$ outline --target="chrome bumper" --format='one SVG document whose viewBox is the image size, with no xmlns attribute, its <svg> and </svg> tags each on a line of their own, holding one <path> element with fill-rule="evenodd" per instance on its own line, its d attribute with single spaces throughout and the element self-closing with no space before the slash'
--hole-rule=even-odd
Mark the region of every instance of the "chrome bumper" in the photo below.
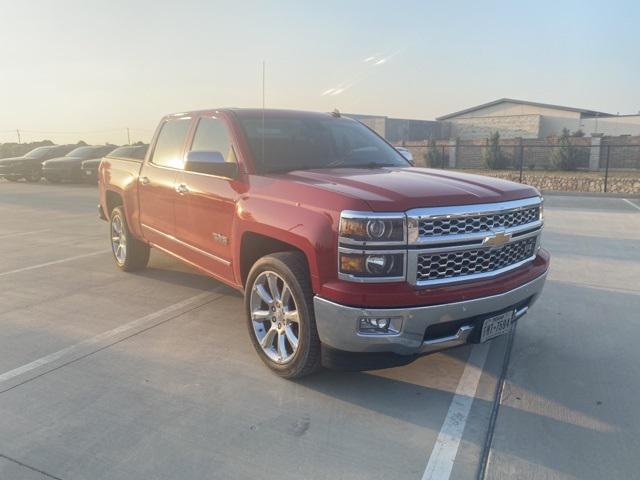
<svg viewBox="0 0 640 480">
<path fill-rule="evenodd" d="M 494 312 L 498 313 L 529 299 L 528 303 L 516 310 L 516 318 L 522 317 L 533 304 L 542 291 L 546 278 L 546 273 L 532 281 L 515 289 L 498 295 L 459 302 L 432 306 L 385 309 L 371 309 L 344 306 L 316 296 L 314 300 L 315 317 L 320 339 L 325 345 L 335 349 L 350 352 L 390 352 L 402 355 L 411 355 L 431 353 L 467 343 L 474 332 L 477 322 L 474 318 Z M 388 317 L 402 319 L 402 325 L 398 333 L 388 334 L 363 334 L 358 332 L 359 320 L 363 317 Z M 425 341 L 425 332 L 429 326 L 466 319 L 470 320 L 469 325 L 462 325 L 455 335 L 432 339 Z"/>
</svg>

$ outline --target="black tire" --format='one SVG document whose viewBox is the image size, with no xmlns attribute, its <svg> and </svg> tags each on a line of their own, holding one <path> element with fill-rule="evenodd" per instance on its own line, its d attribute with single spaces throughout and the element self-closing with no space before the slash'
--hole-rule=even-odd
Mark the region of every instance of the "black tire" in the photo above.
<svg viewBox="0 0 640 480">
<path fill-rule="evenodd" d="M 8 175 L 4 177 L 9 181 L 14 182 L 18 182 L 22 177 L 19 175 Z"/>
<path fill-rule="evenodd" d="M 57 184 L 61 182 L 61 178 L 60 177 L 50 176 L 46 176 L 45 174 L 45 177 L 46 181 L 50 183 Z"/>
<path fill-rule="evenodd" d="M 150 253 L 150 248 L 148 245 L 134 237 L 130 232 L 127 225 L 126 218 L 123 207 L 119 206 L 113 209 L 111 213 L 109 225 L 109 238 L 115 263 L 117 267 L 124 271 L 130 272 L 144 269 L 148 264 Z M 114 239 L 114 223 L 118 222 L 121 227 L 121 235 L 124 235 L 125 243 L 124 254 L 120 254 L 117 250 Z"/>
<path fill-rule="evenodd" d="M 260 258 L 253 266 L 248 276 L 245 291 L 245 307 L 248 329 L 251 340 L 258 354 L 265 364 L 279 376 L 289 379 L 299 378 L 310 374 L 318 370 L 321 364 L 321 345 L 316 326 L 313 305 L 313 293 L 311 288 L 309 272 L 305 256 L 299 252 L 279 252 Z M 265 352 L 259 342 L 254 329 L 251 312 L 251 298 L 256 280 L 262 272 L 274 272 L 288 284 L 298 313 L 298 344 L 297 349 L 290 360 L 285 363 L 278 363 L 270 358 Z"/>
</svg>

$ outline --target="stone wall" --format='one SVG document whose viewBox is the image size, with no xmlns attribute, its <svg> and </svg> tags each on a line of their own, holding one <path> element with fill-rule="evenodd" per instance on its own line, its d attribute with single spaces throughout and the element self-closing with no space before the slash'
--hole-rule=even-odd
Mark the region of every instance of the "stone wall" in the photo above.
<svg viewBox="0 0 640 480">
<path fill-rule="evenodd" d="M 561 174 L 555 175 L 551 172 L 544 174 L 535 174 L 524 172 L 523 174 L 522 183 L 533 186 L 541 191 L 597 192 L 604 192 L 604 184 L 605 180 L 604 176 L 588 175 L 573 175 Z M 607 183 L 607 192 L 612 193 L 620 193 L 636 195 L 640 195 L 640 176 L 635 177 L 609 177 Z M 519 180 L 519 173 L 506 171 L 484 171 L 482 172 L 473 172 L 488 176 L 518 182 Z"/>
<path fill-rule="evenodd" d="M 502 138 L 538 138 L 540 131 L 541 115 L 530 114 L 528 115 L 492 116 L 485 117 L 463 118 L 456 118 L 451 120 L 451 132 L 452 136 L 463 140 L 489 137 L 493 132 L 499 131 Z"/>
<path fill-rule="evenodd" d="M 620 136 L 618 137 L 602 137 L 599 167 L 605 169 L 608 156 L 610 169 L 636 169 L 640 168 L 640 136 Z"/>
</svg>

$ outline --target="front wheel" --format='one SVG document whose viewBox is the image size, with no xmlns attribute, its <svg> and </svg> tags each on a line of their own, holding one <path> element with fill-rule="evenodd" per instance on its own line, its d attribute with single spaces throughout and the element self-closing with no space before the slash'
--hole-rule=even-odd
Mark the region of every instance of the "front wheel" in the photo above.
<svg viewBox="0 0 640 480">
<path fill-rule="evenodd" d="M 146 267 L 149 259 L 150 251 L 150 247 L 133 236 L 130 232 L 127 225 L 123 207 L 119 206 L 112 210 L 110 221 L 110 238 L 112 250 L 116 264 L 121 270 L 130 272 L 142 269 Z"/>
<path fill-rule="evenodd" d="M 291 379 L 305 376 L 317 370 L 320 365 L 320 346 L 313 309 L 313 297 L 306 260 L 303 254 L 296 252 L 282 252 L 266 256 L 257 261 L 249 273 L 245 293 L 245 305 L 250 336 L 254 347 L 265 364 L 280 376 Z"/>
</svg>

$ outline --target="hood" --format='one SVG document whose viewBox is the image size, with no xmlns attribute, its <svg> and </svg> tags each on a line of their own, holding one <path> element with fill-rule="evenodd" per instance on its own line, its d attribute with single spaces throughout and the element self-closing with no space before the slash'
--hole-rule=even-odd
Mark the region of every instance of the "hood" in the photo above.
<svg viewBox="0 0 640 480">
<path fill-rule="evenodd" d="M 89 159 L 82 161 L 82 168 L 86 167 L 91 168 L 96 166 L 101 162 L 102 158 L 103 157 Z"/>
<path fill-rule="evenodd" d="M 366 202 L 373 211 L 401 211 L 421 207 L 465 205 L 498 202 L 526 198 L 540 194 L 535 188 L 526 185 L 484 176 L 461 173 L 450 171 L 421 168 L 398 168 L 390 167 L 374 169 L 337 169 L 299 170 L 280 175 L 290 181 L 299 182 Z"/>
<path fill-rule="evenodd" d="M 53 166 L 67 164 L 73 164 L 77 163 L 79 164 L 85 159 L 80 157 L 76 157 L 62 156 L 64 157 L 59 157 L 48 160 L 42 163 L 45 166 L 51 167 Z"/>
</svg>

